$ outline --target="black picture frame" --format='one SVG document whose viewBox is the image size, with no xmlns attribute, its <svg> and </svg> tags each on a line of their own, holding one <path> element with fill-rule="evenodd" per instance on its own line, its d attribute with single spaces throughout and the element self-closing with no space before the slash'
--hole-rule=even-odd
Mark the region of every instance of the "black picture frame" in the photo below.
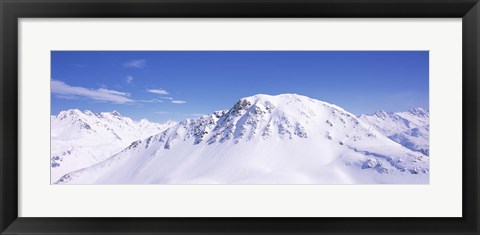
<svg viewBox="0 0 480 235">
<path fill-rule="evenodd" d="M 480 6 L 477 0 L 296 0 L 229 0 L 225 1 L 207 0 L 120 0 L 116 1 L 100 0 L 0 0 L 1 25 L 0 30 L 1 50 L 0 65 L 0 127 L 1 133 L 0 140 L 0 184 L 1 202 L 0 209 L 0 230 L 2 234 L 81 234 L 85 233 L 94 234 L 133 234 L 238 233 L 261 234 L 265 233 L 312 234 L 440 234 L 480 234 L 479 215 L 479 128 L 479 60 Z M 459 218 L 32 218 L 18 217 L 18 83 L 18 18 L 48 18 L 52 17 L 80 18 L 131 17 L 269 17 L 316 17 L 427 18 L 462 18 L 463 56 L 462 97 L 463 177 L 462 188 L 463 199 L 462 204 L 463 216 Z"/>
</svg>

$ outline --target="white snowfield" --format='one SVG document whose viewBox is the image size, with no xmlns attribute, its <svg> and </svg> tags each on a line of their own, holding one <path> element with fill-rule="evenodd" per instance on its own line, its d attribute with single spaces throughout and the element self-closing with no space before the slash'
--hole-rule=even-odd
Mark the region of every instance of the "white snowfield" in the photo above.
<svg viewBox="0 0 480 235">
<path fill-rule="evenodd" d="M 370 115 L 360 115 L 359 119 L 376 128 L 381 133 L 398 143 L 412 150 L 420 152 L 429 156 L 429 111 L 421 108 L 417 108 L 404 112 L 391 112 L 379 111 Z"/>
<path fill-rule="evenodd" d="M 105 112 L 96 114 L 88 110 L 83 112 L 77 109 L 70 109 L 72 110 L 62 111 L 56 116 L 51 116 L 51 181 L 54 182 L 67 173 L 86 167 L 93 165 L 106 159 L 117 153 L 126 147 L 132 142 L 136 140 L 145 138 L 164 130 L 177 123 L 171 122 L 163 124 L 152 123 L 145 119 L 136 122 L 129 118 L 121 116 L 118 112 L 114 111 L 110 113 Z"/>
<path fill-rule="evenodd" d="M 387 137 L 352 114 L 337 106 L 303 96 L 292 94 L 283 94 L 278 96 L 258 95 L 240 99 L 230 110 L 218 111 L 208 116 L 183 121 L 147 138 L 136 141 L 112 156 L 91 166 L 65 174 L 54 184 L 375 184 L 379 183 L 392 184 L 429 184 L 429 156 L 407 148 Z"/>
</svg>

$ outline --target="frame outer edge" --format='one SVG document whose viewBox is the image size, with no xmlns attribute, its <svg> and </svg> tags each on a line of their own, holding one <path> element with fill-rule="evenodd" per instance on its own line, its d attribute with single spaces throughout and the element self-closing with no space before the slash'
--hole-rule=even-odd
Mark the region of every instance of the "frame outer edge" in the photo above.
<svg viewBox="0 0 480 235">
<path fill-rule="evenodd" d="M 476 83 L 475 85 L 476 91 L 475 95 L 476 107 L 476 129 L 475 127 L 476 134 L 475 138 L 477 142 L 475 150 L 476 150 L 476 155 L 471 158 L 476 160 L 476 164 L 471 164 L 477 169 L 473 171 L 477 173 L 473 183 L 477 186 L 476 190 L 472 189 L 475 193 L 472 197 L 474 197 L 472 201 L 476 204 L 475 208 L 476 232 L 478 234 L 480 234 L 480 216 L 479 218 L 480 210 L 480 159 L 480 145 L 479 141 L 480 133 L 480 107 L 479 109 L 480 101 L 480 50 L 480 3 L 478 3 L 473 7 L 472 12 L 475 16 L 474 26 L 476 30 L 475 29 L 474 47 L 475 57 L 473 63 L 474 74 Z M 473 173 L 472 176 L 475 176 Z"/>
<path fill-rule="evenodd" d="M 0 233 L 17 233 L 23 219 L 18 217 L 18 195 L 17 176 L 18 165 L 16 159 L 10 154 L 18 154 L 18 96 L 16 96 L 18 89 L 17 81 L 18 75 L 17 67 L 18 57 L 17 53 L 18 45 L 18 28 L 17 19 L 19 15 L 12 6 L 12 1 L 0 1 L 0 88 L 0 187 Z M 469 98 L 469 102 L 463 101 L 463 120 L 475 125 L 462 128 L 464 130 L 469 130 L 467 134 L 463 133 L 463 137 L 471 137 L 467 143 L 463 143 L 471 152 L 467 154 L 475 153 L 466 164 L 464 159 L 463 165 L 464 169 L 463 176 L 478 177 L 473 179 L 469 179 L 468 184 L 463 185 L 464 198 L 471 199 L 467 202 L 474 202 L 475 206 L 463 203 L 464 223 L 462 228 L 466 234 L 478 234 L 480 230 L 479 218 L 480 208 L 479 199 L 480 187 L 479 183 L 480 175 L 480 161 L 479 157 L 480 147 L 478 143 L 480 134 L 480 110 L 479 106 L 480 102 L 479 64 L 480 54 L 480 6 L 477 2 L 464 16 L 463 37 L 467 36 L 467 28 L 470 39 L 464 38 L 463 43 L 463 51 L 468 48 L 469 64 L 465 63 L 467 55 L 463 54 L 463 78 L 468 74 L 471 81 L 464 79 L 463 89 L 467 94 L 463 98 Z M 470 117 L 464 117 L 468 109 L 474 112 Z M 476 188 L 466 188 L 466 186 L 476 186 Z M 463 156 L 466 156 L 464 151 Z"/>
<path fill-rule="evenodd" d="M 480 106 L 479 108 L 480 102 L 480 74 L 479 70 L 480 66 L 480 3 L 477 3 L 475 7 L 477 17 L 476 34 L 476 63 L 477 75 L 476 73 L 477 87 L 477 126 L 476 132 L 477 131 L 476 135 L 477 143 L 477 152 L 476 161 L 477 159 L 476 170 L 477 174 L 476 183 L 477 188 L 476 197 L 477 201 L 476 214 L 477 224 L 476 233 L 480 235 L 480 143 L 477 142 L 480 141 Z"/>
<path fill-rule="evenodd" d="M 5 25 L 4 24 L 4 18 L 3 20 L 4 14 L 3 7 L 4 3 L 0 1 L 0 40 L 2 40 L 2 43 L 0 43 L 0 88 L 3 87 L 3 74 L 4 68 L 3 59 L 4 55 L 3 51 L 4 51 L 3 41 L 4 38 L 3 33 Z M 4 194 L 5 194 L 4 187 L 5 181 L 5 177 L 3 174 L 4 159 L 3 154 L 3 140 L 4 138 L 3 131 L 0 131 L 0 167 L 1 173 L 0 171 L 1 176 L 0 187 L 0 207 L 4 208 L 5 199 Z M 6 223 L 8 223 L 5 218 L 4 210 L 0 210 L 0 233 L 6 229 Z M 0 112 L 4 113 L 3 112 L 3 104 L 4 100 L 2 95 L 0 95 Z M 3 130 L 3 114 L 0 117 L 0 130 Z"/>
<path fill-rule="evenodd" d="M 480 190 L 479 180 L 480 178 L 480 144 L 478 143 L 480 135 L 480 68 L 480 3 L 476 3 L 465 15 L 462 19 L 462 34 L 463 38 L 462 43 L 462 49 L 463 53 L 462 58 L 462 77 L 463 82 L 462 87 L 463 96 L 462 106 L 463 120 L 462 127 L 463 131 L 462 136 L 463 154 L 462 191 L 464 200 L 462 203 L 462 212 L 465 225 L 469 231 L 479 235 L 480 231 L 480 224 L 479 220 L 480 206 L 479 200 Z M 468 116 L 468 111 L 472 111 Z"/>
<path fill-rule="evenodd" d="M 4 233 L 11 224 L 18 220 L 18 121 L 18 66 L 18 57 L 17 53 L 18 43 L 18 22 L 17 13 L 12 7 L 12 3 L 6 1 L 0 0 L 0 15 L 1 19 L 0 40 L 1 53 L 0 60 L 0 131 L 0 171 L 1 176 L 0 183 L 0 219 L 0 233 Z"/>
</svg>

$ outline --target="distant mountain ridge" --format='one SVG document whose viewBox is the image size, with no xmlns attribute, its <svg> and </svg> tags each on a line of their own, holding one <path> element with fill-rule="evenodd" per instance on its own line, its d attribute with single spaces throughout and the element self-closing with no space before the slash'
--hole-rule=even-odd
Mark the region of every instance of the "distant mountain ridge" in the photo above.
<svg viewBox="0 0 480 235">
<path fill-rule="evenodd" d="M 251 184 L 286 184 L 290 183 L 313 184 L 388 183 L 428 183 L 429 157 L 421 153 L 408 149 L 384 135 L 378 130 L 340 107 L 304 96 L 293 94 L 285 94 L 274 96 L 260 94 L 240 99 L 232 108 L 194 119 L 187 119 L 146 138 L 132 142 L 129 146 L 105 160 L 94 165 L 65 174 L 55 183 L 62 184 Z"/>
<path fill-rule="evenodd" d="M 51 117 L 51 162 L 52 180 L 56 180 L 61 176 L 71 171 L 92 165 L 106 159 L 124 148 L 135 140 L 142 139 L 159 132 L 177 123 L 174 122 L 168 122 L 164 124 L 154 123 L 144 119 L 135 122 L 131 119 L 123 116 L 117 111 L 109 112 L 94 113 L 88 110 L 82 111 L 75 109 L 62 111 L 57 115 Z"/>
<path fill-rule="evenodd" d="M 428 109 L 416 108 L 405 112 L 391 112 L 379 111 L 372 114 L 360 115 L 359 119 L 377 129 L 378 131 L 396 142 L 401 144 L 406 147 L 415 151 L 418 151 L 429 156 L 429 119 L 430 115 Z"/>
</svg>

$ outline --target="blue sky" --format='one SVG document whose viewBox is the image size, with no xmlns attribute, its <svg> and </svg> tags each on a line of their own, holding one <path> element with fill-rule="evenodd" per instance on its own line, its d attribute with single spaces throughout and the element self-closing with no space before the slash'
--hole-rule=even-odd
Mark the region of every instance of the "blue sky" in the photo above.
<svg viewBox="0 0 480 235">
<path fill-rule="evenodd" d="M 51 56 L 51 114 L 55 115 L 62 110 L 74 108 L 96 112 L 117 111 L 136 120 L 143 118 L 158 122 L 190 118 L 222 109 L 228 109 L 240 98 L 257 94 L 270 94 L 295 93 L 335 104 L 357 115 L 364 113 L 372 113 L 378 110 L 401 111 L 417 107 L 428 108 L 429 100 L 429 56 L 428 51 L 142 51 L 52 51 Z"/>
</svg>

